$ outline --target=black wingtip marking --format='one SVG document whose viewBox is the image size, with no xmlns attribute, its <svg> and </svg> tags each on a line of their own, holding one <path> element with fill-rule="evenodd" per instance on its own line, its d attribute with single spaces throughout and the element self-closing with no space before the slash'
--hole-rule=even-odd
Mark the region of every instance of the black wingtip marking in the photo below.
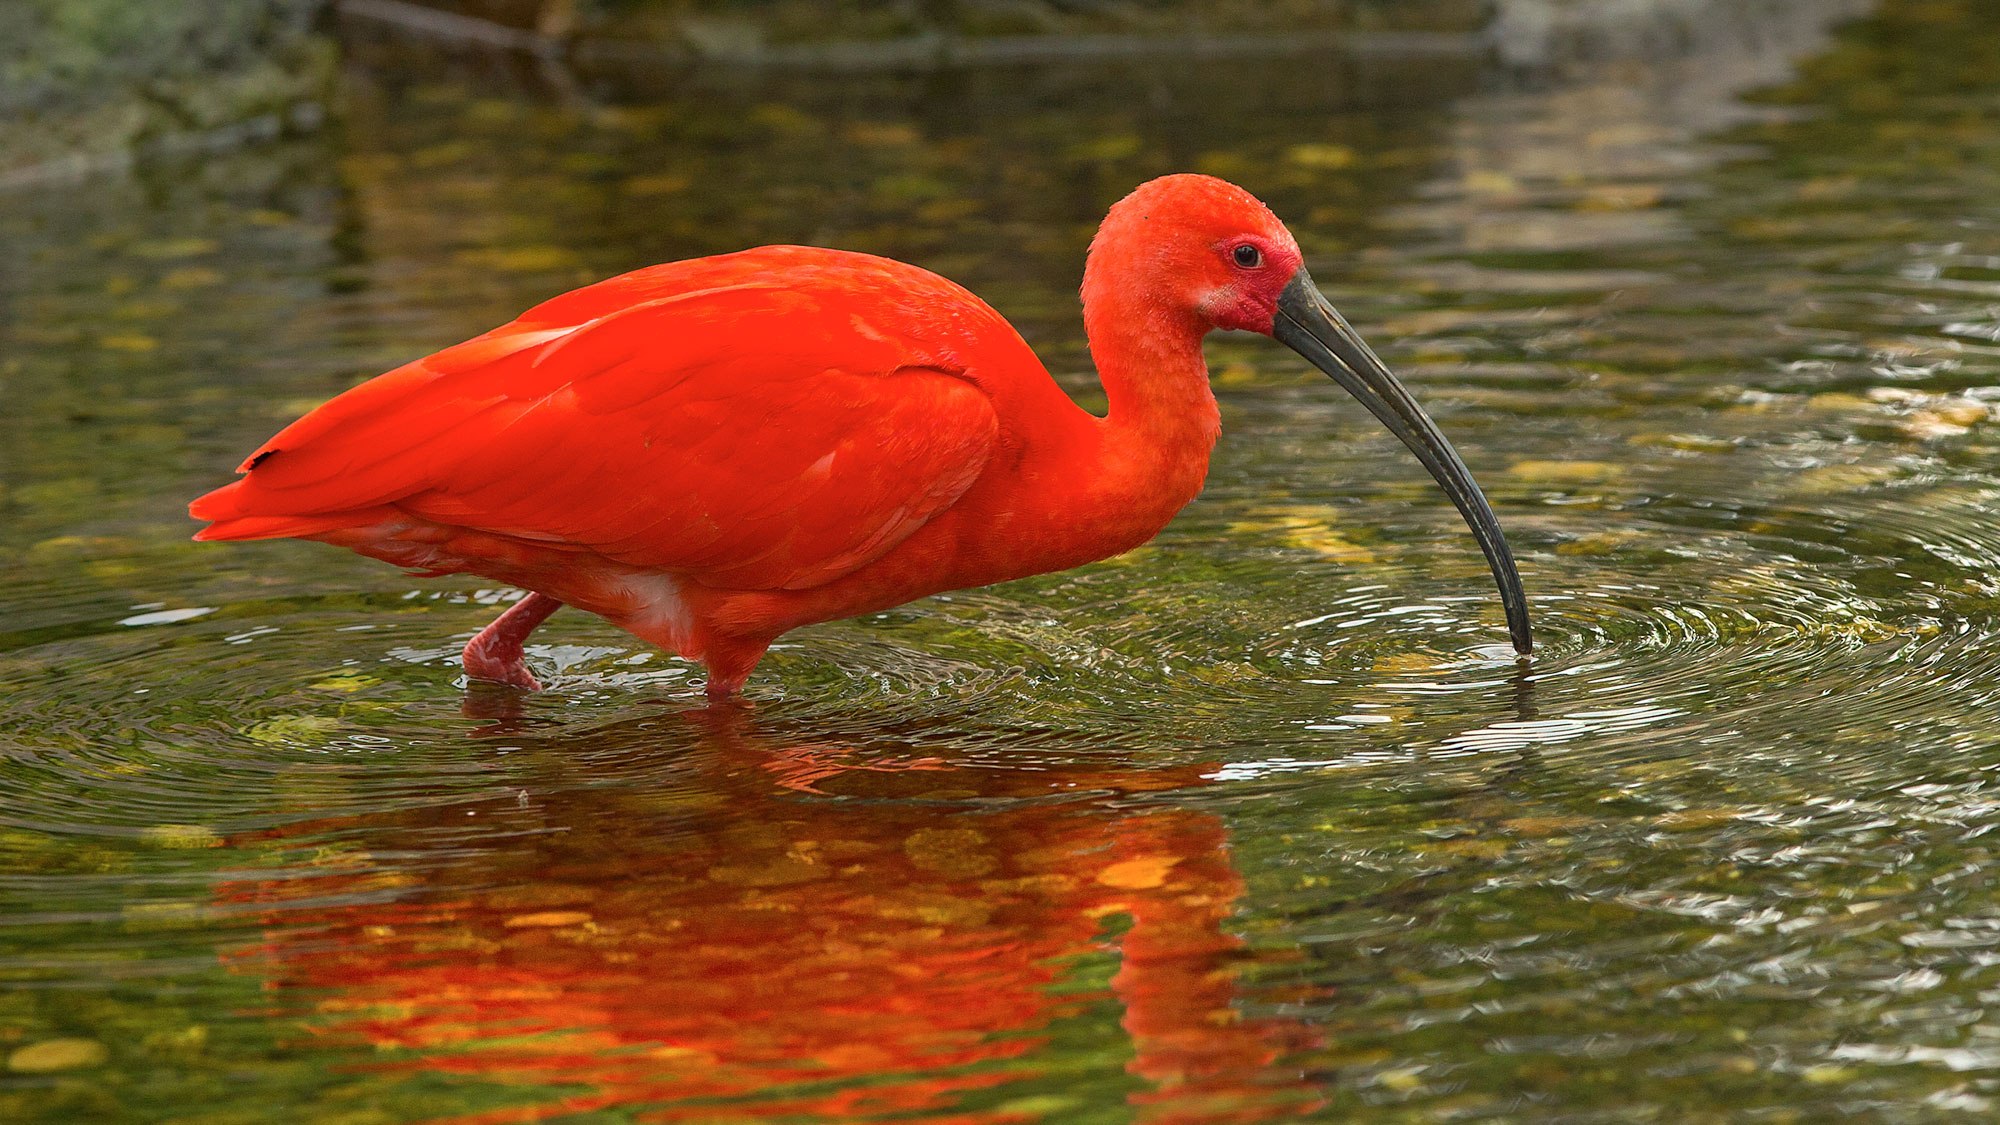
<svg viewBox="0 0 2000 1125">
<path fill-rule="evenodd" d="M 254 469 L 279 452 L 276 448 L 262 451 L 254 455 L 245 465 L 246 472 Z"/>
</svg>

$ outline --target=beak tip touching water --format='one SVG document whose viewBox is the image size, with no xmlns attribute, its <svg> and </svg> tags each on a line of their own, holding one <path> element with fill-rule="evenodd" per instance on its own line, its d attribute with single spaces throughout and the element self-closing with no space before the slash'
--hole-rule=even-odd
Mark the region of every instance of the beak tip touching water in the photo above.
<svg viewBox="0 0 2000 1125">
<path fill-rule="evenodd" d="M 1302 266 L 1281 293 L 1271 332 L 1275 339 L 1296 351 L 1348 391 L 1413 452 L 1458 508 L 1482 548 L 1499 588 L 1514 649 L 1520 659 L 1530 658 L 1533 646 L 1527 604 L 1514 560 L 1492 509 L 1462 459 L 1397 378 L 1317 289 Z"/>
</svg>

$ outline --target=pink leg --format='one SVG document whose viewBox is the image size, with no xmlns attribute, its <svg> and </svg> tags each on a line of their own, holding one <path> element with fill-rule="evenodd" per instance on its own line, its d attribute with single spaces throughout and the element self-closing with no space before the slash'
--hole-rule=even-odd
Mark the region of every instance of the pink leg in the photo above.
<svg viewBox="0 0 2000 1125">
<path fill-rule="evenodd" d="M 541 685 L 529 671 L 524 660 L 523 645 L 527 637 L 562 605 L 560 601 L 539 593 L 532 593 L 512 606 L 465 645 L 462 658 L 464 668 L 469 678 L 497 682 L 530 691 L 540 690 Z"/>
</svg>

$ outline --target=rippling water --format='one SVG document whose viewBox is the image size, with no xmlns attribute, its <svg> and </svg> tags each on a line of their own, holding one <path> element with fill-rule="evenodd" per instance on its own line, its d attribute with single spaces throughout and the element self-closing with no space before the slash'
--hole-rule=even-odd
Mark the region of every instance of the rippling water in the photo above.
<svg viewBox="0 0 2000 1125">
<path fill-rule="evenodd" d="M 841 79 L 597 75 L 580 105 L 497 63 L 357 41 L 328 130 L 215 160 L 5 198 L 0 496 L 0 1119 L 212 1122 L 882 1120 L 1817 1119 L 1987 1117 L 2000 1093 L 2000 913 L 1986 875 L 2000 756 L 2000 429 L 2000 17 L 1979 0 L 1745 5 L 1684 35 L 1519 58 L 1313 55 L 1270 67 L 1144 60 Z M 460 684 L 452 654 L 518 591 L 424 581 L 315 545 L 194 546 L 181 506 L 293 415 L 363 377 L 492 325 L 551 292 L 638 264 L 775 240 L 830 243 L 922 261 L 987 294 L 1088 402 L 1074 283 L 1095 220 L 1132 183 L 1183 167 L 1237 177 L 1288 218 L 1322 283 L 1452 434 L 1509 527 L 1537 615 L 1538 657 L 1516 668 L 1482 562 L 1450 507 L 1394 441 L 1281 349 L 1234 337 L 1210 345 L 1226 432 L 1208 492 L 1155 543 L 1112 562 L 797 632 L 758 671 L 748 714 L 705 713 L 689 668 L 584 615 L 557 617 L 529 655 L 552 689 L 529 699 Z"/>
</svg>

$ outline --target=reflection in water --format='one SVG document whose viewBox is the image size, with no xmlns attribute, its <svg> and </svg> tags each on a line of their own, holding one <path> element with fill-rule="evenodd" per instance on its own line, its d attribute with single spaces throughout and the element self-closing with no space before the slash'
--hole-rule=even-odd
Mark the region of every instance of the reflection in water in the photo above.
<svg viewBox="0 0 2000 1125">
<path fill-rule="evenodd" d="M 401 1066 L 564 1092 L 526 1103 L 536 1116 L 625 1106 L 649 1107 L 646 1120 L 841 1118 L 951 1109 L 975 1093 L 1048 1077 L 1050 1040 L 1114 1003 L 1134 1084 L 1124 1098 L 1144 1121 L 1258 1121 L 1308 1110 L 1314 1095 L 1286 1054 L 1312 1043 L 1307 1029 L 1282 1019 L 1242 1015 L 1234 1001 L 1242 943 L 1224 928 L 1244 892 L 1219 818 L 1140 796 L 1199 783 L 1199 770 L 1053 768 L 1031 772 L 949 768 L 921 752 L 798 740 L 758 730 L 736 711 L 684 716 L 690 731 L 607 730 L 591 736 L 626 753 L 680 755 L 699 776 L 677 790 L 583 789 L 476 812 L 504 816 L 511 834 L 382 901 L 375 875 L 229 884 L 224 897 L 267 913 L 272 935 L 237 965 L 298 996 L 318 1032 L 403 1052 Z M 291 826 L 269 840 L 358 829 L 373 850 L 393 852 L 470 814 L 455 807 L 353 824 Z M 950 1121 L 1019 1121 L 1022 1094 L 1004 1090 Z M 554 757 L 578 751 L 574 738 L 526 749 Z M 454 1121 L 526 1121 L 521 1107 Z"/>
</svg>

